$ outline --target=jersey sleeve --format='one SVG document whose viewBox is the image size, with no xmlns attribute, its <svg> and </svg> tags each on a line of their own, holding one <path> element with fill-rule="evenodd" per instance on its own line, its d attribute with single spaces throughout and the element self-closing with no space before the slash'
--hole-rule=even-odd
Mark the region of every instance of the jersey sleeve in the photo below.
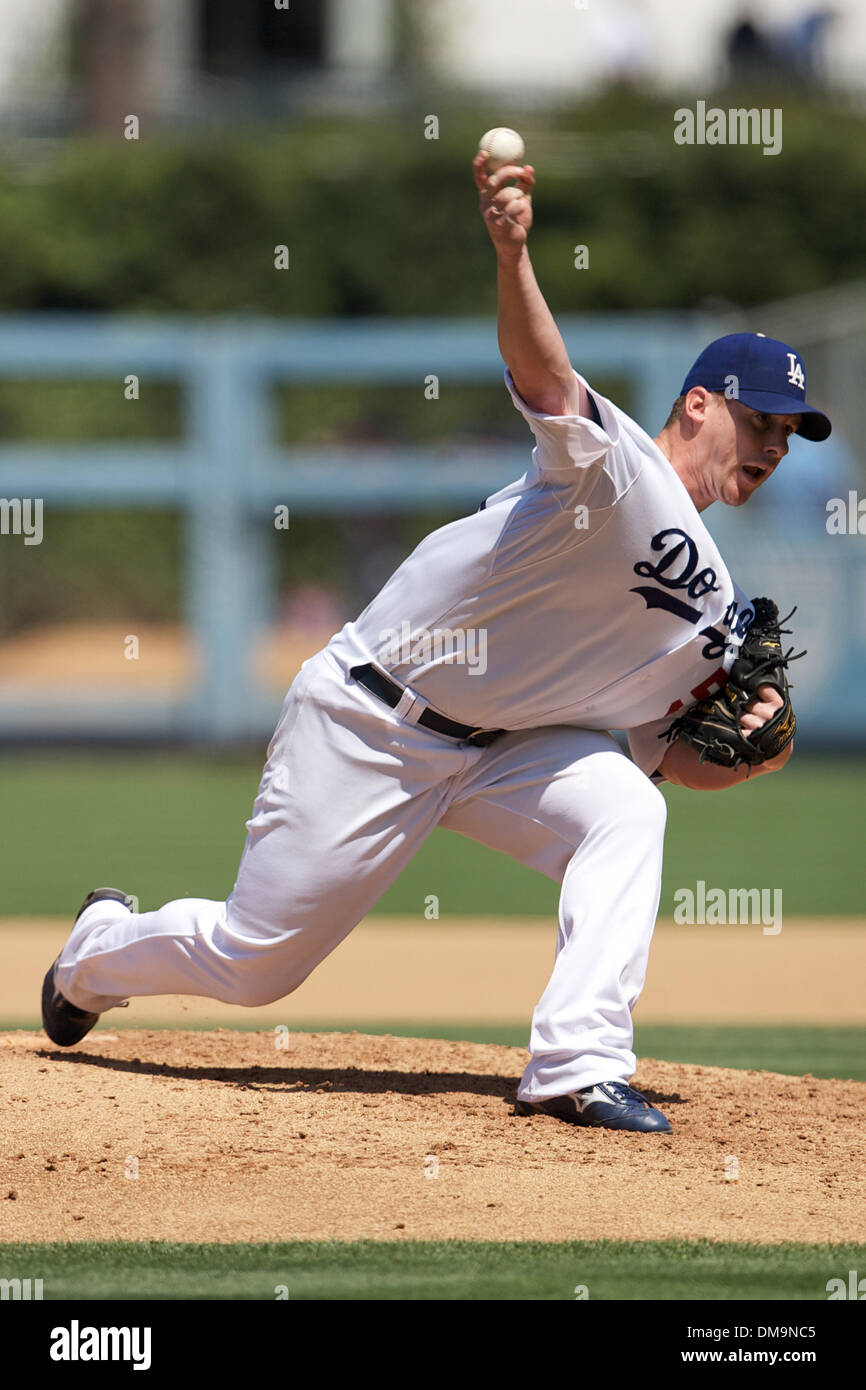
<svg viewBox="0 0 866 1390">
<path fill-rule="evenodd" d="M 669 746 L 668 742 L 664 736 L 676 717 L 673 714 L 626 731 L 630 754 L 636 765 L 656 784 L 666 780 L 659 770 L 659 766 Z"/>
<path fill-rule="evenodd" d="M 547 415 L 536 412 L 520 397 L 510 372 L 506 368 L 505 383 L 515 407 L 527 422 L 536 440 L 534 455 L 536 465 L 541 473 L 572 473 L 576 470 L 601 463 L 619 444 L 619 426 L 612 404 L 592 391 L 585 379 L 575 372 L 575 378 L 589 393 L 595 405 L 597 419 L 576 415 L 565 416 Z"/>
</svg>

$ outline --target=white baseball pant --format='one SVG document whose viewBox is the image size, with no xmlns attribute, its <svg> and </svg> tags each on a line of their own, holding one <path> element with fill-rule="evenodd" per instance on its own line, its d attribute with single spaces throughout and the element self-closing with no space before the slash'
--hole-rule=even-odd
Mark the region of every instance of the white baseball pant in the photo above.
<svg viewBox="0 0 866 1390">
<path fill-rule="evenodd" d="M 606 733 L 561 726 L 508 733 L 484 748 L 457 743 L 401 718 L 352 679 L 327 649 L 305 663 L 285 699 L 256 798 L 234 889 L 225 902 L 186 897 L 149 912 L 132 914 L 115 902 L 98 902 L 81 915 L 61 955 L 55 976 L 61 992 L 81 1009 L 99 1013 L 130 997 L 179 992 L 252 1007 L 276 1001 L 293 991 L 370 911 L 436 825 L 459 832 L 529 865 L 561 884 L 554 972 L 533 1014 L 527 1066 L 517 1094 L 526 1101 L 555 1096 L 606 1080 L 629 1080 L 635 1068 L 631 1011 L 643 986 L 660 891 L 666 803 L 658 790 Z"/>
</svg>

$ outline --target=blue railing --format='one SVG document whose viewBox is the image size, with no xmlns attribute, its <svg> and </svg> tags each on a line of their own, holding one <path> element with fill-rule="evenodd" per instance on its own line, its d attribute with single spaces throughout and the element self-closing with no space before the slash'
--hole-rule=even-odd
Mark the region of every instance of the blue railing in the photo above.
<svg viewBox="0 0 866 1390">
<path fill-rule="evenodd" d="M 263 524 L 272 526 L 274 506 L 287 505 L 293 518 L 305 512 L 385 512 L 443 504 L 469 507 L 526 469 L 530 444 L 488 450 L 462 447 L 455 458 L 436 448 L 279 447 L 272 400 L 274 384 L 340 383 L 423 384 L 432 373 L 442 393 L 452 385 L 500 381 L 503 369 L 492 319 L 279 323 L 246 319 L 183 320 L 113 319 L 54 315 L 0 321 L 0 378 L 116 379 L 135 373 L 142 383 L 173 379 L 183 391 L 185 437 L 179 442 L 51 446 L 11 443 L 0 446 L 0 497 L 42 498 L 47 519 L 52 508 L 88 505 L 177 508 L 185 515 L 185 619 L 200 658 L 197 685 L 188 697 L 103 697 L 97 688 L 83 701 L 64 701 L 61 689 L 27 700 L 0 692 L 0 719 L 5 736 L 59 733 L 182 735 L 220 744 L 269 732 L 278 700 L 255 683 L 250 656 L 273 607 L 275 578 Z M 714 333 L 713 323 L 692 316 L 658 315 L 561 318 L 572 360 L 588 377 L 613 374 L 628 381 L 635 416 L 653 430 L 660 428 L 687 366 Z M 835 552 L 821 548 L 846 592 L 866 593 L 862 558 L 842 543 Z M 866 646 L 852 656 L 861 675 L 866 668 Z M 832 726 L 841 729 L 842 719 L 834 708 Z M 129 556 L 130 564 L 147 564 L 144 556 Z M 511 409 L 503 390 L 503 412 Z"/>
</svg>

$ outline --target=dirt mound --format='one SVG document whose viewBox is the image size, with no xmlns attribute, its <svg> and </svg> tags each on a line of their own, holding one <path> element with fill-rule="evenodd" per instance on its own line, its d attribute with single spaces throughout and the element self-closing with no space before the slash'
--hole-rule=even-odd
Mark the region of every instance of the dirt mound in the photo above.
<svg viewBox="0 0 866 1390">
<path fill-rule="evenodd" d="M 527 1054 L 517 1048 L 358 1034 L 96 1031 L 71 1052 L 54 1048 L 40 1032 L 0 1034 L 0 1101 L 5 1119 L 0 1164 L 0 1240 L 166 1239 L 208 1241 L 372 1238 L 514 1240 L 708 1238 L 747 1241 L 851 1241 L 863 1239 L 866 1084 L 641 1060 L 634 1083 L 667 1112 L 675 1128 L 668 1137 L 576 1128 L 546 1116 L 516 1117 L 512 1101 Z"/>
</svg>

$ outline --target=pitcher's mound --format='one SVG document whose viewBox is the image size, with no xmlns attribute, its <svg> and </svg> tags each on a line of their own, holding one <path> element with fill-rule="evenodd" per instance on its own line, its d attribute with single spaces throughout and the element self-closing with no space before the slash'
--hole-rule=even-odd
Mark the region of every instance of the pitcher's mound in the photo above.
<svg viewBox="0 0 866 1390">
<path fill-rule="evenodd" d="M 866 1084 L 641 1060 L 633 1083 L 671 1118 L 673 1135 L 641 1135 L 575 1127 L 545 1116 L 516 1116 L 512 1102 L 527 1055 L 520 1048 L 357 1034 L 110 1031 L 103 1026 L 70 1051 L 56 1049 L 41 1032 L 0 1033 L 4 1133 L 0 1163 L 0 1241 L 137 1240 L 223 1241 L 397 1239 L 545 1240 L 702 1238 L 745 1241 L 855 1242 L 863 1237 Z"/>
</svg>

